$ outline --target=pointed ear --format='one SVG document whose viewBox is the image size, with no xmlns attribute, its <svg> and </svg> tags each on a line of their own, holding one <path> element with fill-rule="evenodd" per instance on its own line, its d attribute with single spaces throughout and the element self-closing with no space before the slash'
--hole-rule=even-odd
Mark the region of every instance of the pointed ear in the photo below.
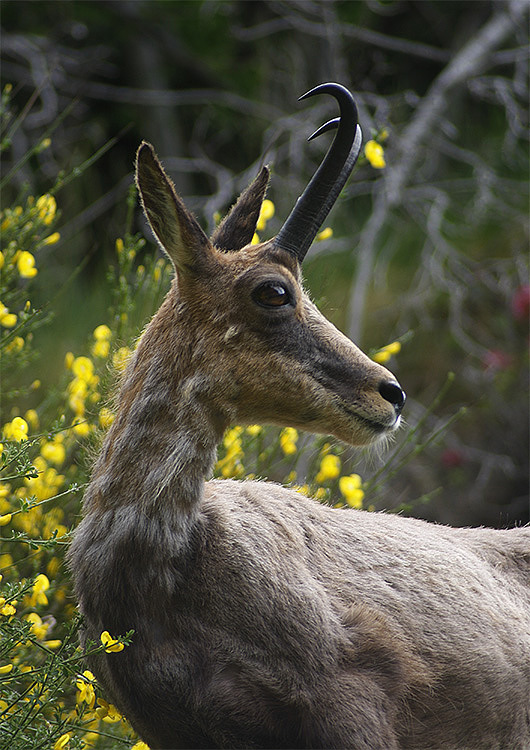
<svg viewBox="0 0 530 750">
<path fill-rule="evenodd" d="M 211 238 L 212 244 L 223 251 L 236 251 L 250 243 L 255 232 L 257 222 L 269 179 L 269 167 L 263 166 L 260 172 L 253 182 L 244 190 L 228 214 L 214 232 Z"/>
<path fill-rule="evenodd" d="M 158 241 L 179 272 L 186 272 L 195 269 L 210 247 L 210 243 L 204 232 L 176 193 L 172 183 L 165 173 L 152 146 L 143 141 L 137 152 L 136 165 L 136 181 L 145 215 Z"/>
</svg>

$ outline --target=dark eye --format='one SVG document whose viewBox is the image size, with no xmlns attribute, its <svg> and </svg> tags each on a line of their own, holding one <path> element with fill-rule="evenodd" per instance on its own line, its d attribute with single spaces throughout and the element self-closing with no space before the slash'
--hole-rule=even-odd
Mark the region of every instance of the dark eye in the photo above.
<svg viewBox="0 0 530 750">
<path fill-rule="evenodd" d="M 291 295 L 288 289 L 280 283 L 268 282 L 256 288 L 252 294 L 253 300 L 262 306 L 271 308 L 284 306 L 290 304 L 291 304 Z"/>
</svg>

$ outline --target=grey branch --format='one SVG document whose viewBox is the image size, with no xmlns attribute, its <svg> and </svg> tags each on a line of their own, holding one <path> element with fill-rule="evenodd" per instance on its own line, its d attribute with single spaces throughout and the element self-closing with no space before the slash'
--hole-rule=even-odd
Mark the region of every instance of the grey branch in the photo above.
<svg viewBox="0 0 530 750">
<path fill-rule="evenodd" d="M 348 333 L 356 341 L 361 341 L 366 296 L 368 292 L 378 238 L 387 221 L 389 212 L 401 203 L 404 190 L 423 155 L 423 142 L 436 126 L 436 121 L 440 118 L 448 96 L 453 89 L 484 69 L 496 48 L 510 35 L 522 20 L 529 7 L 529 0 L 516 0 L 497 12 L 455 56 L 434 81 L 424 98 L 420 101 L 413 119 L 403 133 L 397 158 L 393 167 L 388 168 L 384 181 L 379 182 L 380 187 L 374 197 L 373 211 L 361 234 L 357 251 L 358 267 L 352 291 L 348 319 Z"/>
</svg>

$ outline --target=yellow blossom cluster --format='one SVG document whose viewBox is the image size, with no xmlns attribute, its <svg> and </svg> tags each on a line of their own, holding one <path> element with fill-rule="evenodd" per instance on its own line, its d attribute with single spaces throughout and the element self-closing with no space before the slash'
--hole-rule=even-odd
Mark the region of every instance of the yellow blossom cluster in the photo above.
<svg viewBox="0 0 530 750">
<path fill-rule="evenodd" d="M 237 478 L 243 476 L 244 472 L 242 461 L 244 454 L 243 450 L 242 437 L 244 430 L 241 426 L 236 426 L 226 431 L 223 441 L 223 447 L 225 451 L 225 456 L 217 461 L 216 468 L 224 478 Z"/>
<path fill-rule="evenodd" d="M 265 229 L 268 221 L 273 218 L 275 211 L 275 205 L 270 199 L 264 199 L 261 206 L 260 212 L 256 226 L 256 231 L 253 236 L 251 244 L 257 244 L 261 241 L 258 232 L 262 233 Z M 331 228 L 327 227 L 316 235 L 316 241 L 322 241 L 329 238 L 334 234 Z"/>
<path fill-rule="evenodd" d="M 16 607 L 17 603 L 18 603 L 16 599 L 8 599 L 4 596 L 0 596 L 0 615 L 5 617 L 9 617 L 13 616 L 16 612 Z M 0 573 L 0 582 L 3 577 Z"/>
<path fill-rule="evenodd" d="M 106 324 L 99 325 L 94 331 L 93 334 L 95 341 L 92 347 L 92 354 L 96 357 L 106 358 L 109 354 L 111 338 L 112 338 L 112 333 L 110 329 Z"/>
<path fill-rule="evenodd" d="M 28 423 L 21 417 L 16 417 L 10 422 L 6 423 L 3 427 L 2 431 L 4 439 L 19 442 L 28 439 Z"/>
<path fill-rule="evenodd" d="M 321 460 L 319 470 L 315 477 L 316 484 L 321 484 L 330 480 L 333 480 L 340 476 L 341 462 L 339 457 L 330 453 L 326 453 Z"/>
<path fill-rule="evenodd" d="M 86 436 L 90 431 L 90 426 L 86 420 L 86 413 L 87 403 L 92 406 L 99 401 L 100 395 L 97 389 L 100 379 L 95 370 L 93 361 L 88 356 L 81 356 L 75 357 L 70 351 L 66 356 L 65 361 L 66 367 L 71 370 L 73 377 L 68 386 L 68 404 L 74 415 L 74 432 L 79 436 Z"/>
<path fill-rule="evenodd" d="M 12 523 L 14 528 L 36 538 L 40 537 L 47 538 L 64 535 L 68 528 L 63 524 L 64 512 L 60 507 L 48 509 L 43 508 L 41 503 L 56 496 L 65 483 L 65 476 L 56 470 L 64 463 L 66 455 L 65 440 L 63 434 L 59 433 L 49 440 L 43 438 L 40 442 L 40 454 L 33 459 L 33 474 L 25 477 L 22 485 L 14 490 L 9 482 L 0 482 L 0 527 Z M 5 424 L 2 430 L 4 439 L 15 442 L 23 442 L 28 440 L 29 420 L 35 428 L 38 424 L 38 414 L 33 410 L 27 410 L 26 419 L 17 416 L 10 422 Z M 24 500 L 30 496 L 35 502 L 23 511 L 13 509 L 13 501 Z"/>
<path fill-rule="evenodd" d="M 7 208 L 0 213 L 0 231 L 2 235 L 2 245 L 3 249 L 0 255 L 0 268 L 7 266 L 8 270 L 14 269 L 22 279 L 30 279 L 36 276 L 38 272 L 35 262 L 34 253 L 43 247 L 54 244 L 59 241 L 61 235 L 57 232 L 50 233 L 50 229 L 57 216 L 57 205 L 54 196 L 50 194 L 43 194 L 36 199 L 32 196 L 27 197 L 25 206 L 18 205 L 13 208 Z"/>
<path fill-rule="evenodd" d="M 293 469 L 286 474 L 283 480 L 284 485 L 292 487 L 300 493 L 326 503 L 334 502 L 336 507 L 348 506 L 359 509 L 363 507 L 364 493 L 360 474 L 342 474 L 342 459 L 331 451 L 331 445 L 327 442 L 321 447 L 318 468 L 313 479 L 302 485 L 296 485 L 297 472 Z M 247 471 L 245 467 L 248 457 L 249 444 L 245 442 L 245 434 L 253 437 L 261 433 L 263 428 L 258 425 L 253 425 L 245 429 L 240 426 L 233 427 L 226 432 L 223 443 L 224 454 L 217 463 L 216 470 L 222 477 L 253 478 L 254 474 Z M 278 435 L 278 446 L 284 459 L 296 462 L 299 450 L 298 446 L 299 434 L 295 427 L 282 428 Z M 271 450 L 269 446 L 269 453 L 265 452 L 259 454 L 259 461 L 267 461 Z"/>
<path fill-rule="evenodd" d="M 68 405 L 74 415 L 72 424 L 74 432 L 77 437 L 85 437 L 94 429 L 94 425 L 89 420 L 101 398 L 99 389 L 101 377 L 97 374 L 95 362 L 89 357 L 83 355 L 76 357 L 69 351 L 65 358 L 65 365 L 67 370 L 71 371 L 73 376 L 68 386 Z M 112 338 L 112 333 L 108 325 L 102 324 L 94 328 L 91 349 L 92 356 L 97 359 L 105 359 L 109 357 Z M 121 373 L 125 368 L 131 353 L 128 347 L 123 346 L 117 349 L 112 355 L 112 366 L 116 372 Z M 114 419 L 114 414 L 108 407 L 104 406 L 99 409 L 97 420 L 100 428 L 107 429 Z"/>
<path fill-rule="evenodd" d="M 339 488 L 347 503 L 351 507 L 361 509 L 363 504 L 364 492 L 362 489 L 362 482 L 361 477 L 357 474 L 350 474 L 339 478 Z"/>
<path fill-rule="evenodd" d="M 36 210 L 37 210 L 39 219 L 47 226 L 51 225 L 55 217 L 57 208 L 55 199 L 51 194 L 46 194 L 39 197 L 36 202 Z"/>
</svg>

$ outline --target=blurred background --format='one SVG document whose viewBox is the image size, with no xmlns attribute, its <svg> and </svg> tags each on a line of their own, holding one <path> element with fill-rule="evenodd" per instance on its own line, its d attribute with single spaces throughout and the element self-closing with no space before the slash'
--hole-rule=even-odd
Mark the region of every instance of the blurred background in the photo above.
<svg viewBox="0 0 530 750">
<path fill-rule="evenodd" d="M 55 324 L 38 332 L 45 376 L 52 384 L 68 350 L 80 351 L 94 327 L 105 321 L 108 298 L 107 270 L 126 226 L 134 154 L 141 139 L 152 141 L 184 200 L 207 230 L 213 228 L 215 212 L 224 213 L 264 161 L 272 166 L 269 196 L 277 208 L 262 240 L 276 233 L 325 153 L 331 137 L 325 135 L 307 144 L 307 136 L 336 113 L 336 104 L 326 95 L 298 103 L 298 96 L 321 82 L 332 80 L 345 84 L 356 96 L 365 141 L 374 138 L 384 147 L 385 168 L 376 168 L 362 159 L 325 224 L 333 229 L 332 237 L 314 244 L 303 267 L 309 291 L 325 314 L 367 352 L 399 339 L 403 349 L 388 363 L 409 395 L 405 415 L 409 426 L 427 424 L 429 444 L 393 478 L 380 507 L 395 506 L 407 498 L 435 497 L 414 507 L 414 514 L 454 525 L 483 524 L 501 527 L 528 522 L 528 364 L 530 291 L 528 275 L 528 1 L 348 0 L 225 0 L 165 2 L 150 0 L 31 2 L 3 2 L 1 21 L 2 87 L 12 84 L 12 117 L 18 120 L 11 147 L 2 154 L 2 173 L 20 165 L 1 198 L 9 206 L 25 188 L 35 196 L 45 193 L 61 173 L 70 175 L 82 166 L 82 174 L 57 193 L 60 241 L 41 250 L 31 302 L 44 306 L 54 297 Z M 20 166 L 24 153 L 49 133 L 52 144 Z M 134 211 L 134 230 L 146 230 L 138 210 Z M 144 253 L 159 252 L 150 241 Z"/>
</svg>

